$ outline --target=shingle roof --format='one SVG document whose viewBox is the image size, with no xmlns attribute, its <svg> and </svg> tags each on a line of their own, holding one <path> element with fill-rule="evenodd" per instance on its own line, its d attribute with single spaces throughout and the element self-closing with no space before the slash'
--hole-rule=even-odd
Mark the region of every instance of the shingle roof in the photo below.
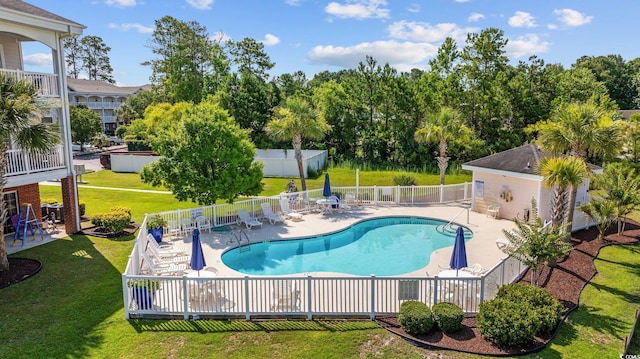
<svg viewBox="0 0 640 359">
<path fill-rule="evenodd" d="M 130 95 L 136 93 L 144 87 L 142 86 L 138 86 L 120 87 L 106 82 L 93 80 L 67 78 L 67 85 L 70 92 L 104 94 L 117 94 Z"/>
<path fill-rule="evenodd" d="M 537 169 L 537 165 L 540 160 L 545 157 L 545 153 L 535 144 L 527 144 L 522 146 L 464 163 L 463 166 L 468 167 L 475 167 L 531 175 L 538 175 Z M 598 171 L 603 168 L 592 164 L 587 165 L 593 171 Z"/>
<path fill-rule="evenodd" d="M 63 22 L 70 23 L 78 26 L 84 28 L 84 25 L 78 23 L 57 15 L 35 6 L 20 0 L 0 0 L 0 8 L 3 8 L 48 19 Z"/>
</svg>

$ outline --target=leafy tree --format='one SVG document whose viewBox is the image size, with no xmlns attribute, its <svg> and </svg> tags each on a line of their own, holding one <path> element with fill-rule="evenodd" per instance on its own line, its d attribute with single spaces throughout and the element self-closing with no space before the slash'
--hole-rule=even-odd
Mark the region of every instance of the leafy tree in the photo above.
<svg viewBox="0 0 640 359">
<path fill-rule="evenodd" d="M 153 185 L 163 185 L 173 192 L 177 199 L 183 201 L 188 199 L 201 205 L 211 205 L 221 198 L 231 202 L 241 195 L 248 196 L 258 195 L 262 190 L 262 165 L 254 162 L 255 148 L 249 139 L 247 131 L 240 129 L 226 111 L 210 101 L 206 100 L 197 105 L 189 104 L 183 107 L 181 120 L 167 123 L 158 127 L 157 135 L 150 140 L 152 149 L 163 157 L 144 167 L 141 176 L 142 180 Z"/>
<path fill-rule="evenodd" d="M 76 106 L 70 106 L 70 115 L 71 133 L 72 141 L 76 142 L 80 144 L 80 151 L 84 151 L 84 143 L 89 142 L 96 136 L 102 133 L 102 120 L 96 112 L 90 109 L 85 104 L 81 104 Z"/>
<path fill-rule="evenodd" d="M 539 269 L 547 262 L 553 263 L 557 259 L 568 255 L 572 249 L 571 245 L 564 241 L 563 227 L 544 227 L 544 223 L 538 215 L 537 202 L 532 198 L 531 207 L 532 209 L 530 221 L 522 221 L 516 218 L 514 220 L 516 227 L 514 230 L 507 230 L 503 229 L 503 233 L 511 245 L 507 246 L 502 249 L 505 253 L 514 257 L 521 261 L 531 269 L 531 285 L 537 286 Z"/>
<path fill-rule="evenodd" d="M 38 89 L 32 84 L 17 79 L 4 73 L 0 72 L 0 138 L 4 139 L 0 143 L 0 193 L 4 193 L 7 182 L 6 173 L 7 160 L 10 140 L 24 150 L 36 153 L 42 153 L 48 151 L 54 145 L 59 142 L 59 135 L 57 129 L 53 126 L 42 123 L 39 119 Z M 9 269 L 9 264 L 4 240 L 0 240 L 0 271 L 5 271 Z M 5 223 L 7 219 L 7 211 L 4 196 L 0 195 L 0 223 Z M 4 238 L 4 227 L 0 225 L 0 238 Z"/>
<path fill-rule="evenodd" d="M 552 154 L 567 154 L 583 161 L 587 161 L 587 155 L 595 156 L 605 159 L 610 159 L 620 151 L 622 140 L 620 128 L 620 122 L 612 120 L 612 113 L 604 111 L 600 108 L 590 103 L 583 104 L 573 103 L 555 110 L 550 120 L 540 122 L 528 128 L 529 131 L 538 131 L 538 144 L 543 150 Z M 577 186 L 574 186 L 571 193 L 568 217 L 573 219 L 577 190 Z"/>
<path fill-rule="evenodd" d="M 110 63 L 109 52 L 112 49 L 104 43 L 103 39 L 97 36 L 84 36 L 86 37 L 73 36 L 64 40 L 66 62 L 69 69 L 69 76 L 78 79 L 81 73 L 85 73 L 89 80 L 94 80 L 115 83 L 112 73 L 114 73 Z"/>
<path fill-rule="evenodd" d="M 584 103 L 588 102 L 606 110 L 613 110 L 617 108 L 616 104 L 610 97 L 607 89 L 605 85 L 597 80 L 594 74 L 589 69 L 582 67 L 571 69 L 558 74 L 556 80 L 556 97 L 552 102 L 553 107 L 563 109 L 567 104 L 578 103 Z"/>
<path fill-rule="evenodd" d="M 162 102 L 166 102 L 166 98 L 163 99 L 161 94 L 151 91 L 145 90 L 141 90 L 128 97 L 116 111 L 116 115 L 118 122 L 126 125 L 130 124 L 134 120 L 143 118 L 145 109 L 150 105 Z"/>
<path fill-rule="evenodd" d="M 238 72 L 244 75 L 248 73 L 265 81 L 269 79 L 268 71 L 272 69 L 275 65 L 270 59 L 268 55 L 264 50 L 264 44 L 251 38 L 245 38 L 238 42 L 230 41 L 227 44 L 231 58 L 231 62 L 238 67 Z"/>
<path fill-rule="evenodd" d="M 172 102 L 189 101 L 198 104 L 206 95 L 205 79 L 208 75 L 213 65 L 212 56 L 221 53 L 214 50 L 214 46 L 208 35 L 205 27 L 194 21 L 188 22 L 178 20 L 170 16 L 165 16 L 155 22 L 155 28 L 150 41 L 150 47 L 153 54 L 158 56 L 159 58 L 144 62 L 143 65 L 151 66 L 152 72 L 151 80 L 159 91 L 160 91 Z M 209 77 L 208 84 L 212 81 Z"/>
<path fill-rule="evenodd" d="M 609 227 L 614 219 L 616 210 L 615 203 L 609 200 L 596 198 L 591 198 L 588 202 L 580 206 L 581 211 L 592 221 L 594 222 L 598 233 L 598 239 L 603 238 L 605 232 Z"/>
<path fill-rule="evenodd" d="M 624 144 L 623 149 L 625 154 L 632 162 L 636 163 L 640 158 L 639 156 L 640 152 L 640 112 L 635 114 L 631 115 L 629 119 L 623 123 L 623 132 L 625 133 L 624 140 Z"/>
<path fill-rule="evenodd" d="M 567 227 L 570 233 L 571 226 L 570 223 L 573 213 L 569 207 L 571 190 L 578 187 L 582 183 L 587 172 L 587 167 L 585 162 L 581 159 L 573 156 L 563 157 L 551 157 L 542 158 L 538 163 L 540 175 L 544 177 L 543 182 L 544 186 L 553 189 L 551 212 L 552 225 L 556 228 L 563 228 Z"/>
<path fill-rule="evenodd" d="M 606 166 L 602 174 L 594 176 L 594 185 L 601 190 L 601 201 L 606 203 L 607 205 L 611 204 L 614 208 L 613 219 L 617 224 L 617 232 L 621 235 L 624 230 L 625 220 L 627 216 L 640 208 L 640 177 L 638 177 L 635 170 L 631 167 L 622 163 L 612 163 Z"/>
<path fill-rule="evenodd" d="M 472 141 L 474 137 L 473 131 L 465 125 L 464 121 L 458 112 L 448 107 L 443 107 L 438 114 L 433 115 L 428 118 L 424 127 L 417 130 L 415 133 L 416 140 L 420 143 L 429 143 L 433 142 L 438 143 L 439 147 L 438 166 L 440 170 L 440 184 L 445 185 L 445 175 L 449 159 L 447 155 L 447 143 L 451 142 L 466 143 Z"/>
<path fill-rule="evenodd" d="M 357 148 L 356 131 L 356 120 L 353 115 L 349 110 L 348 101 L 348 96 L 343 86 L 333 79 L 323 83 L 313 90 L 313 102 L 315 106 L 330 127 L 330 129 L 326 134 L 324 142 L 330 150 L 329 152 L 337 160 L 343 160 L 355 153 Z"/>
<path fill-rule="evenodd" d="M 266 130 L 269 135 L 278 140 L 291 140 L 298 167 L 302 190 L 307 191 L 302 158 L 302 138 L 317 140 L 321 139 L 330 128 L 326 123 L 320 112 L 312 107 L 307 101 L 299 97 L 294 96 L 287 99 L 285 104 L 275 109 L 274 113 L 274 117 L 267 125 Z"/>
<path fill-rule="evenodd" d="M 631 80 L 632 74 L 632 70 L 620 55 L 608 55 L 606 56 L 582 56 L 576 61 L 575 68 L 585 68 L 590 70 L 594 75 L 596 80 L 605 86 L 610 97 L 616 103 L 618 108 L 623 109 L 631 109 L 633 106 L 633 99 L 634 93 Z"/>
</svg>

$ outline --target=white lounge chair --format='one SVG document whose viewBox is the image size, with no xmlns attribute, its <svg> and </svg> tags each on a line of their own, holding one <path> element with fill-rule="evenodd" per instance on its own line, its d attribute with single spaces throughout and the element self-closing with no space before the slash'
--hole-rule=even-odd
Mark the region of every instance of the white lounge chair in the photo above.
<svg viewBox="0 0 640 359">
<path fill-rule="evenodd" d="M 183 263 L 188 264 L 190 261 L 190 256 L 186 255 L 175 255 L 171 253 L 164 252 L 164 253 L 159 252 L 154 246 L 148 246 L 147 249 L 149 255 L 150 253 L 150 259 L 154 261 L 158 265 L 175 264 L 179 264 Z"/>
<path fill-rule="evenodd" d="M 244 224 L 245 225 L 247 229 L 251 229 L 254 227 L 262 227 L 263 223 L 254 217 L 250 216 L 246 209 L 241 208 L 237 210 L 237 213 L 239 217 L 240 224 Z"/>
<path fill-rule="evenodd" d="M 261 204 L 262 211 L 265 218 L 268 219 L 271 224 L 275 224 L 279 222 L 284 224 L 284 219 L 277 214 L 273 212 L 272 208 L 270 204 L 266 202 L 265 202 Z"/>
<path fill-rule="evenodd" d="M 487 207 L 487 216 L 489 216 L 495 218 L 499 218 L 499 213 L 501 206 L 499 203 L 495 203 Z"/>
<path fill-rule="evenodd" d="M 187 268 L 187 264 L 175 264 L 157 265 L 149 256 L 145 251 L 141 251 L 141 255 L 143 263 L 145 264 L 149 272 L 153 275 L 181 275 Z"/>
<path fill-rule="evenodd" d="M 496 240 L 496 244 L 499 249 L 505 249 L 511 247 L 513 247 L 513 244 L 508 240 L 504 238 L 499 238 Z"/>
<path fill-rule="evenodd" d="M 289 206 L 289 201 L 285 198 L 281 198 L 280 201 L 281 210 L 285 218 L 289 218 L 294 220 L 295 221 L 301 220 L 302 219 L 302 215 L 303 214 L 292 211 Z"/>
<path fill-rule="evenodd" d="M 186 248 L 182 247 L 175 246 L 167 244 L 159 244 L 151 234 L 147 234 L 147 247 L 155 247 L 155 249 L 166 257 L 182 255 L 186 254 L 187 252 Z"/>
</svg>

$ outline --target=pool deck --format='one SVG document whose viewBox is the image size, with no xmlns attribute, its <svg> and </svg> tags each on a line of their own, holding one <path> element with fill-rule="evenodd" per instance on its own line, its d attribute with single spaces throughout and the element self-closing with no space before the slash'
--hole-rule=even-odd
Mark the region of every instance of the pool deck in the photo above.
<svg viewBox="0 0 640 359">
<path fill-rule="evenodd" d="M 440 219 L 448 222 L 457 215 L 455 223 L 468 227 L 474 234 L 472 238 L 466 242 L 466 250 L 469 266 L 477 262 L 485 269 L 490 269 L 506 256 L 496 245 L 496 238 L 503 237 L 502 230 L 515 228 L 513 221 L 489 217 L 485 214 L 466 210 L 458 203 L 449 205 L 411 206 L 395 206 L 397 205 L 355 207 L 350 210 L 325 215 L 319 212 L 304 213 L 301 221 L 287 220 L 283 223 L 271 224 L 265 220 L 261 228 L 246 230 L 244 226 L 232 226 L 234 232 L 238 232 L 242 228 L 252 243 L 310 236 L 333 232 L 347 227 L 356 222 L 366 219 L 385 216 L 416 216 Z M 230 232 L 221 232 L 213 231 L 209 233 L 205 232 L 200 235 L 207 267 L 215 267 L 221 276 L 244 277 L 244 274 L 226 267 L 221 261 L 222 252 L 237 246 Z M 402 276 L 416 276 L 437 275 L 443 267 L 448 267 L 453 246 L 434 251 L 427 266 L 417 271 L 405 274 Z M 190 254 L 192 240 L 190 235 L 183 238 L 166 238 L 162 241 L 185 247 Z M 300 274 L 319 276 L 325 275 L 342 276 L 337 273 L 318 273 Z"/>
</svg>

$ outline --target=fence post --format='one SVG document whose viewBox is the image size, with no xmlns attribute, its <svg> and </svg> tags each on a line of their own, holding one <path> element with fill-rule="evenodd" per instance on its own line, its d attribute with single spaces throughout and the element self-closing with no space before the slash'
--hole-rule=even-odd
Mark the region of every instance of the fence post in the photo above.
<svg viewBox="0 0 640 359">
<path fill-rule="evenodd" d="M 444 192 L 445 188 L 444 185 L 441 184 L 440 187 L 440 203 L 443 203 L 444 201 Z"/>
<path fill-rule="evenodd" d="M 312 276 L 308 274 L 307 281 L 307 320 L 311 320 L 313 319 L 312 312 Z"/>
<path fill-rule="evenodd" d="M 377 206 L 378 204 L 378 194 L 377 185 L 374 185 L 373 188 L 373 197 L 374 205 Z"/>
<path fill-rule="evenodd" d="M 434 305 L 438 303 L 438 294 L 439 290 L 438 285 L 438 275 L 435 275 L 433 279 L 434 280 L 433 293 L 433 303 Z"/>
<path fill-rule="evenodd" d="M 249 297 L 249 276 L 245 276 L 245 302 L 245 318 L 248 322 L 250 320 L 250 316 Z"/>
<path fill-rule="evenodd" d="M 400 189 L 400 185 L 398 185 L 397 184 L 394 198 L 394 202 L 396 205 L 400 203 L 400 195 L 401 191 Z"/>
<path fill-rule="evenodd" d="M 216 204 L 213 204 L 212 209 L 213 222 L 213 226 L 216 227 L 218 225 L 217 216 L 217 208 Z"/>
<path fill-rule="evenodd" d="M 375 283 L 376 283 L 375 279 L 375 274 L 371 274 L 371 311 L 370 318 L 371 320 L 375 320 Z"/>
<path fill-rule="evenodd" d="M 187 294 L 188 296 L 187 289 L 187 279 L 186 275 L 183 275 L 182 279 L 182 296 L 184 312 L 184 319 L 188 321 L 189 316 L 188 311 L 188 301 Z"/>
</svg>

